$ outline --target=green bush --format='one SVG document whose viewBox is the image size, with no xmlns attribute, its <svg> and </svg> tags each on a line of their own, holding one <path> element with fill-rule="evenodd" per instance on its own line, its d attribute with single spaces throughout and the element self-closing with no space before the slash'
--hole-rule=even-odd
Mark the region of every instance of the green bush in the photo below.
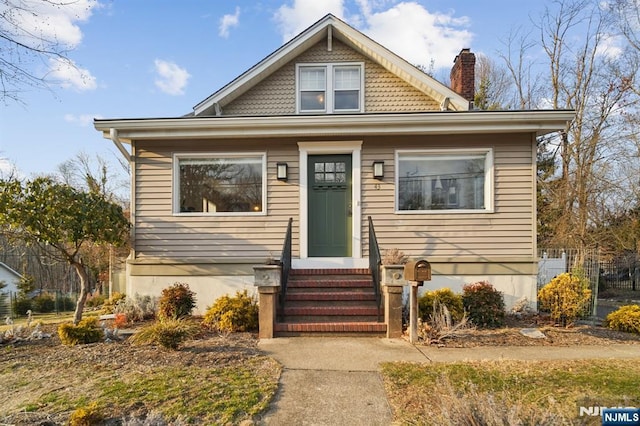
<svg viewBox="0 0 640 426">
<path fill-rule="evenodd" d="M 182 283 L 175 283 L 170 287 L 163 289 L 159 302 L 159 309 L 158 314 L 161 319 L 178 319 L 190 316 L 195 306 L 195 293 L 189 289 L 188 284 Z"/>
<path fill-rule="evenodd" d="M 184 341 L 194 338 L 198 334 L 200 330 L 198 325 L 190 321 L 183 319 L 165 318 L 144 327 L 131 337 L 132 343 L 140 345 L 143 344 L 156 344 L 161 346 L 166 349 L 177 350 Z"/>
<path fill-rule="evenodd" d="M 226 332 L 235 332 L 254 331 L 258 329 L 258 307 L 256 301 L 252 298 L 248 296 L 247 289 L 242 292 L 237 291 L 235 297 L 231 297 L 227 295 L 221 297 L 216 300 L 213 306 L 208 308 L 203 320 L 203 324 L 207 327 Z"/>
<path fill-rule="evenodd" d="M 75 309 L 76 303 L 71 296 L 58 296 L 57 299 L 57 309 L 62 312 L 72 311 Z"/>
<path fill-rule="evenodd" d="M 82 320 L 76 325 L 69 323 L 60 324 L 58 328 L 58 334 L 63 344 L 70 345 L 94 343 L 101 341 L 104 336 L 103 330 L 99 326 L 97 317 L 90 317 Z"/>
<path fill-rule="evenodd" d="M 16 316 L 26 316 L 28 310 L 32 310 L 33 306 L 32 305 L 32 300 L 27 298 L 24 296 L 19 296 L 13 299 L 12 303 L 13 311 Z"/>
<path fill-rule="evenodd" d="M 468 312 L 470 321 L 477 326 L 490 328 L 503 326 L 505 317 L 505 306 L 502 292 L 497 291 L 491 284 L 485 281 L 481 281 L 472 284 L 468 284 L 463 287 L 463 293 L 462 297 L 464 309 Z"/>
<path fill-rule="evenodd" d="M 461 295 L 454 293 L 450 288 L 442 288 L 435 290 L 426 292 L 418 299 L 419 315 L 423 321 L 428 321 L 433 314 L 434 301 L 446 306 L 454 322 L 460 321 L 464 315 L 464 309 Z"/>
<path fill-rule="evenodd" d="M 538 292 L 538 301 L 540 310 L 550 313 L 552 319 L 564 326 L 573 323 L 579 316 L 583 315 L 588 307 L 591 300 L 591 293 L 588 280 L 577 274 L 564 273 L 555 277 Z"/>
<path fill-rule="evenodd" d="M 621 307 L 617 310 L 608 314 L 605 320 L 604 325 L 609 328 L 620 331 L 640 334 L 640 305 L 627 305 Z"/>
<path fill-rule="evenodd" d="M 42 293 L 32 299 L 32 310 L 39 313 L 49 313 L 55 311 L 55 300 L 54 296 L 48 293 Z"/>
</svg>

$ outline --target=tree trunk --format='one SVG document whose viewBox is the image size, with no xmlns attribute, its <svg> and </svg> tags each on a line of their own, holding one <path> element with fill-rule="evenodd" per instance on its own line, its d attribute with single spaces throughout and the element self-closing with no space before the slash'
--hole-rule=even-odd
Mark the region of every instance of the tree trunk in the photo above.
<svg viewBox="0 0 640 426">
<path fill-rule="evenodd" d="M 81 320 L 84 307 L 87 297 L 88 293 L 87 291 L 88 275 L 84 266 L 81 262 L 74 261 L 70 263 L 75 269 L 79 277 L 80 281 L 80 293 L 78 298 L 74 315 L 74 325 L 77 325 Z"/>
</svg>

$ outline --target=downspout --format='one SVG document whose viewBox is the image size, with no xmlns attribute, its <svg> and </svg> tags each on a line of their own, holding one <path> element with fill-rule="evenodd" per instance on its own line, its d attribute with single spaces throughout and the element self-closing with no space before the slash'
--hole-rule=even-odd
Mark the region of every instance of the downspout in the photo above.
<svg viewBox="0 0 640 426">
<path fill-rule="evenodd" d="M 123 155 L 130 165 L 131 166 L 132 159 L 130 154 L 124 147 L 120 139 L 119 138 L 117 129 L 111 127 L 110 132 L 110 137 L 113 142 Z"/>
<path fill-rule="evenodd" d="M 135 247 L 135 217 L 136 213 L 135 204 L 136 206 L 135 199 L 136 189 L 135 185 L 136 179 L 136 170 L 134 161 L 135 155 L 134 141 L 131 141 L 131 147 L 132 153 L 130 154 L 124 147 L 121 140 L 119 138 L 117 129 L 111 127 L 110 132 L 110 138 L 128 162 L 130 169 L 130 203 L 129 207 L 130 211 L 130 216 L 129 220 L 132 225 L 130 229 L 130 259 L 135 259 L 136 254 Z"/>
</svg>

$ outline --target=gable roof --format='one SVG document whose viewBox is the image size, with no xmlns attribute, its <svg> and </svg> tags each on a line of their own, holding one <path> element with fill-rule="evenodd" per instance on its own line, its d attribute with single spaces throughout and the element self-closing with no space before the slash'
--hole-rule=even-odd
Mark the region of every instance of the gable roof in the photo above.
<svg viewBox="0 0 640 426">
<path fill-rule="evenodd" d="M 329 44 L 334 37 L 364 56 L 377 63 L 412 86 L 435 99 L 439 103 L 444 103 L 448 98 L 448 109 L 455 111 L 469 111 L 469 102 L 451 89 L 426 74 L 400 57 L 331 14 L 328 14 L 303 32 L 232 81 L 193 107 L 195 116 L 206 115 L 212 115 L 217 109 L 225 106 L 249 90 L 293 59 L 325 38 Z"/>
<path fill-rule="evenodd" d="M 2 262 L 0 262 L 0 268 L 1 268 L 9 272 L 10 274 L 15 276 L 16 278 L 21 279 L 22 277 L 22 275 L 17 272 L 4 263 Z"/>
</svg>

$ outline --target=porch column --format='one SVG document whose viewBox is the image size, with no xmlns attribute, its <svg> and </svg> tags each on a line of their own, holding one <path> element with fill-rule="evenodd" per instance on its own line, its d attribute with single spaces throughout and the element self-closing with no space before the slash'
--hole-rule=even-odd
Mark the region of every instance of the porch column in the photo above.
<svg viewBox="0 0 640 426">
<path fill-rule="evenodd" d="M 279 290 L 280 291 L 281 265 L 261 265 L 254 267 L 254 284 L 258 289 L 259 298 L 258 302 L 259 308 L 259 338 L 262 339 L 274 338 L 274 333 Z"/>
</svg>

